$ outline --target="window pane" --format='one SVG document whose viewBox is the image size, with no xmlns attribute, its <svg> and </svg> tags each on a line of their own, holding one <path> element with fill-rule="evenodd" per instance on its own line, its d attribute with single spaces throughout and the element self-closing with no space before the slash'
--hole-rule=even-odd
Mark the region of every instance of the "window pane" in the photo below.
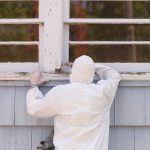
<svg viewBox="0 0 150 150">
<path fill-rule="evenodd" d="M 113 45 L 103 45 L 95 46 L 81 45 L 78 45 L 74 46 L 70 46 L 70 55 L 69 53 L 70 58 L 70 62 L 73 62 L 75 58 L 79 57 L 79 56 L 84 54 L 87 55 L 91 56 L 94 60 L 94 61 L 99 62 L 150 62 L 150 45 Z"/>
<path fill-rule="evenodd" d="M 70 16 L 72 18 L 149 18 L 150 16 L 150 1 L 71 1 Z"/>
<path fill-rule="evenodd" d="M 37 41 L 39 39 L 38 36 L 38 25 L 0 25 L 0 41 Z"/>
<path fill-rule="evenodd" d="M 71 25 L 70 28 L 70 40 L 77 41 L 91 40 L 104 41 L 132 41 L 136 40 L 143 41 L 149 41 L 150 39 L 150 25 Z"/>
<path fill-rule="evenodd" d="M 0 62 L 38 62 L 38 47 L 36 46 L 0 46 Z"/>
<path fill-rule="evenodd" d="M 0 18 L 37 18 L 38 16 L 38 2 L 36 1 L 0 1 Z"/>
</svg>

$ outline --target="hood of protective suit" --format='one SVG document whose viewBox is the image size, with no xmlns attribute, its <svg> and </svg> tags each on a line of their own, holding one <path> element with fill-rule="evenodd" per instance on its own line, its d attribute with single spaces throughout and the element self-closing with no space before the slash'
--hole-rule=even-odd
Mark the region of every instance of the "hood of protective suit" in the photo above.
<svg viewBox="0 0 150 150">
<path fill-rule="evenodd" d="M 74 61 L 72 68 L 72 70 L 70 76 L 70 82 L 76 82 L 87 83 L 91 83 L 93 80 L 95 72 L 95 66 L 94 61 L 88 56 L 84 55 L 79 57 Z"/>
</svg>

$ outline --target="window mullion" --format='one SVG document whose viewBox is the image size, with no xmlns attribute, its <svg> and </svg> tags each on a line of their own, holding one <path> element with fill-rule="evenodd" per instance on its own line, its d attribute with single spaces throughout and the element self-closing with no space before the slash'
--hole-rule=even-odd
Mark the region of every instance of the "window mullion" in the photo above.
<svg viewBox="0 0 150 150">
<path fill-rule="evenodd" d="M 39 5 L 40 9 L 39 16 L 44 19 L 44 27 L 40 26 L 40 37 L 39 56 L 40 66 L 41 71 L 47 72 L 51 72 L 51 73 L 55 72 L 56 69 L 60 69 L 61 65 L 62 49 L 62 32 L 63 28 L 62 9 L 62 4 L 63 2 L 59 0 L 40 0 L 39 3 L 40 3 Z"/>
<path fill-rule="evenodd" d="M 63 35 L 63 63 L 68 63 L 69 61 L 69 42 L 68 44 L 69 38 L 69 25 L 68 24 L 64 24 Z M 63 7 L 64 5 L 63 11 L 64 9 L 63 14 L 63 18 L 64 20 L 68 20 L 70 17 L 70 1 L 68 0 L 64 0 Z"/>
</svg>

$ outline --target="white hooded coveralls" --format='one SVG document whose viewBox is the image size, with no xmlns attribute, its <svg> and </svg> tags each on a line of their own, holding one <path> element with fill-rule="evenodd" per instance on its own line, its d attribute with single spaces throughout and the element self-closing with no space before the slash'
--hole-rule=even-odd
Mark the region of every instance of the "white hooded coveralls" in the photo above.
<svg viewBox="0 0 150 150">
<path fill-rule="evenodd" d="M 53 88 L 44 96 L 42 94 L 37 87 L 30 89 L 27 94 L 27 110 L 29 114 L 38 117 L 42 117 L 42 118 L 54 116 L 54 129 L 55 133 L 54 136 L 54 140 L 55 150 L 108 150 L 109 127 L 110 113 L 110 108 L 117 90 L 118 84 L 120 80 L 120 74 L 114 70 L 108 67 L 101 65 L 96 69 L 96 73 L 100 76 L 100 80 L 96 83 L 91 83 L 93 79 L 93 64 L 94 64 L 88 56 L 82 56 L 75 61 L 72 69 L 72 73 L 70 77 L 71 83 L 64 85 L 59 85 Z"/>
</svg>

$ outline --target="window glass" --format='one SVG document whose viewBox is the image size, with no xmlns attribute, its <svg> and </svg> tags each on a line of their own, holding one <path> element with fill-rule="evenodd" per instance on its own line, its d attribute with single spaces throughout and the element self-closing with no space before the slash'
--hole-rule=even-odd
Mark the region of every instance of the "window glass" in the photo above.
<svg viewBox="0 0 150 150">
<path fill-rule="evenodd" d="M 37 41 L 39 39 L 38 34 L 38 25 L 0 25 L 0 41 Z"/>
<path fill-rule="evenodd" d="M 150 1 L 97 1 L 93 0 L 95 1 L 71 1 L 70 6 L 70 17 L 73 18 L 149 18 L 150 16 Z"/>
<path fill-rule="evenodd" d="M 38 47 L 36 46 L 0 46 L 0 62 L 38 62 Z"/>
<path fill-rule="evenodd" d="M 114 19 L 117 18 L 121 19 L 122 18 L 130 18 L 128 19 L 135 18 L 146 19 L 150 18 L 150 1 L 71 1 L 70 6 L 70 18 L 97 18 L 102 19 L 106 18 L 106 19 L 110 18 Z M 149 41 L 150 37 L 150 25 L 125 25 L 121 24 L 119 25 L 115 24 L 95 25 L 80 24 L 78 25 L 70 25 L 70 41 Z M 69 50 L 70 61 L 73 61 L 77 57 L 83 54 L 90 55 L 95 61 L 100 62 L 150 62 L 150 45 L 95 45 L 91 46 L 87 45 L 70 45 L 70 52 Z"/>
<path fill-rule="evenodd" d="M 110 41 L 132 41 L 136 40 L 137 41 L 149 41 L 150 37 L 150 25 L 115 25 L 109 24 L 111 25 L 106 24 L 108 25 L 71 25 L 70 28 L 70 40 L 73 41 Z"/>
<path fill-rule="evenodd" d="M 82 55 L 87 55 L 91 56 L 94 60 L 94 61 L 99 62 L 150 62 L 150 45 L 99 45 L 95 46 L 83 45 L 79 45 L 73 46 L 74 45 L 70 46 L 69 57 L 70 55 L 70 62 L 73 62 L 75 58 L 76 58 Z"/>
<path fill-rule="evenodd" d="M 23 18 L 37 18 L 38 16 L 38 1 L 0 1 L 0 19 Z M 38 62 L 38 46 L 26 46 L 16 45 L 6 46 L 0 45 L 0 62 Z M 0 25 L 0 41 L 38 41 L 39 39 L 39 35 L 38 31 L 39 29 L 38 25 Z"/>
<path fill-rule="evenodd" d="M 38 2 L 36 1 L 0 1 L 0 18 L 37 18 L 38 16 Z"/>
</svg>

